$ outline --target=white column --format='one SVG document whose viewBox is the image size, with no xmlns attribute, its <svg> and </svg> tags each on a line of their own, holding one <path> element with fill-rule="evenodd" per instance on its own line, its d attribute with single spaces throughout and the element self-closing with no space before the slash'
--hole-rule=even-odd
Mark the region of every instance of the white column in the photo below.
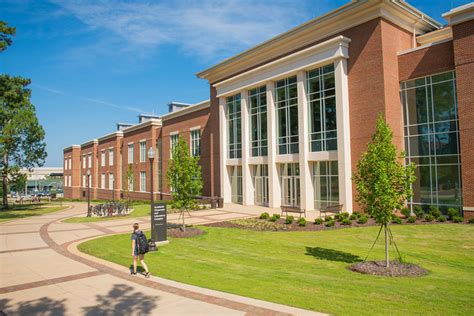
<svg viewBox="0 0 474 316">
<path fill-rule="evenodd" d="M 226 166 L 228 151 L 227 127 L 226 112 L 226 101 L 224 96 L 219 99 L 219 129 L 221 149 L 220 169 L 221 185 L 221 194 L 224 200 L 224 203 L 231 203 L 231 188 L 230 179 L 228 174 L 228 170 Z"/>
<path fill-rule="evenodd" d="M 269 190 L 269 207 L 275 208 L 276 207 L 280 207 L 281 203 L 281 186 L 276 162 L 277 148 L 277 134 L 276 111 L 274 99 L 274 82 L 270 82 L 266 84 L 267 96 L 267 125 L 268 147 L 268 168 Z"/>
<path fill-rule="evenodd" d="M 297 76 L 298 102 L 298 122 L 299 144 L 299 154 L 300 176 L 300 186 L 301 208 L 307 210 L 314 210 L 314 192 L 311 177 L 311 168 L 308 160 L 309 142 L 308 110 L 308 106 L 306 90 L 306 81 L 305 83 L 306 76 L 305 71 L 298 71 Z"/>
<path fill-rule="evenodd" d="M 335 62 L 336 105 L 337 135 L 338 158 L 339 194 L 340 203 L 344 205 L 343 209 L 348 212 L 352 212 L 352 185 L 351 178 L 352 174 L 351 159 L 350 132 L 349 105 L 348 86 L 347 67 L 347 63 L 346 59 L 342 58 Z"/>
<path fill-rule="evenodd" d="M 245 91 L 241 91 L 241 116 L 242 148 L 242 174 L 243 196 L 243 205 L 254 205 L 254 192 L 250 166 L 248 162 L 250 154 L 250 122 L 249 115 L 247 98 L 248 94 L 247 90 L 243 90 Z"/>
</svg>

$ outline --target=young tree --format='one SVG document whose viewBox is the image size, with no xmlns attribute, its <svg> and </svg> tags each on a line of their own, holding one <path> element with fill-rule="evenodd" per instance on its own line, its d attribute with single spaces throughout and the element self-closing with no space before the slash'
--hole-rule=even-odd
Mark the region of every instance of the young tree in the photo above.
<svg viewBox="0 0 474 316">
<path fill-rule="evenodd" d="M 182 219 L 182 229 L 185 231 L 184 213 L 197 207 L 196 197 L 201 195 L 203 184 L 201 172 L 201 168 L 199 164 L 199 157 L 193 157 L 185 140 L 180 136 L 177 143 L 172 150 L 172 158 L 168 166 L 167 175 L 168 184 L 171 190 L 172 200 L 170 206 L 180 211 Z"/>
<path fill-rule="evenodd" d="M 34 105 L 30 103 L 31 90 L 26 87 L 31 83 L 29 79 L 18 77 L 13 77 L 2 74 L 0 78 L 0 167 L 2 175 L 3 201 L 3 208 L 8 208 L 7 192 L 9 177 L 11 175 L 20 168 L 32 168 L 35 166 L 42 166 L 47 155 L 45 149 L 46 145 L 44 139 L 45 133 L 37 118 Z"/>
<path fill-rule="evenodd" d="M 406 200 L 412 196 L 411 184 L 415 181 L 414 171 L 416 166 L 412 163 L 405 166 L 403 162 L 405 157 L 404 151 L 397 155 L 397 150 L 395 146 L 392 142 L 392 131 L 382 116 L 379 116 L 376 125 L 376 131 L 368 145 L 368 149 L 357 163 L 357 170 L 354 174 L 353 177 L 357 190 L 357 200 L 365 210 L 377 220 L 385 230 L 385 255 L 386 267 L 389 268 L 388 240 L 390 231 L 389 226 L 394 211 L 401 209 L 405 206 Z"/>
<path fill-rule="evenodd" d="M 0 52 L 6 50 L 8 46 L 12 45 L 12 41 L 11 36 L 14 36 L 17 30 L 13 27 L 7 26 L 9 25 L 5 22 L 0 20 Z"/>
<path fill-rule="evenodd" d="M 15 192 L 19 194 L 21 196 L 25 189 L 27 181 L 27 175 L 18 171 L 16 171 L 9 176 L 11 176 L 10 183 L 10 189 Z"/>
<path fill-rule="evenodd" d="M 128 203 L 130 204 L 130 192 L 133 188 L 133 184 L 134 176 L 133 171 L 132 164 L 129 164 L 127 170 L 125 177 L 125 192 L 128 199 Z"/>
</svg>

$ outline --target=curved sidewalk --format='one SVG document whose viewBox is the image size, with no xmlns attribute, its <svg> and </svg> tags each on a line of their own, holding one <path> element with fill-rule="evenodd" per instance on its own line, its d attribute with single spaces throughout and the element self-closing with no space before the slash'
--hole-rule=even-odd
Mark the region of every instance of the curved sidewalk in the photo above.
<svg viewBox="0 0 474 316">
<path fill-rule="evenodd" d="M 121 266 L 80 253 L 75 246 L 85 240 L 130 230 L 130 225 L 135 219 L 90 223 L 61 223 L 63 219 L 85 213 L 85 205 L 80 203 L 71 203 L 71 207 L 65 211 L 7 222 L 0 225 L 0 310 L 9 315 L 15 314 L 24 315 L 36 314 L 73 315 L 83 314 L 92 315 L 140 315 L 144 314 L 163 315 L 318 315 L 309 311 L 184 284 L 156 277 L 146 279 L 141 276 L 131 277 L 127 269 Z M 150 223 L 143 218 L 138 221 L 146 228 Z"/>
</svg>

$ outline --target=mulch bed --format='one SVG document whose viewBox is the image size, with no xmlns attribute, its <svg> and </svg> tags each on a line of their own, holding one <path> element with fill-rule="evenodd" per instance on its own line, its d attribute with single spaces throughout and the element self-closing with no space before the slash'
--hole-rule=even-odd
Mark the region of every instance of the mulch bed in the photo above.
<svg viewBox="0 0 474 316">
<path fill-rule="evenodd" d="M 176 238 L 186 238 L 193 237 L 201 235 L 205 233 L 205 231 L 192 227 L 187 227 L 185 232 L 182 231 L 181 228 L 172 228 L 167 230 L 167 232 L 168 236 Z"/>
<path fill-rule="evenodd" d="M 360 273 L 365 274 L 396 277 L 400 277 L 404 276 L 413 277 L 425 275 L 428 271 L 415 264 L 403 263 L 396 261 L 390 261 L 389 269 L 385 267 L 385 261 L 368 261 L 357 263 L 348 267 L 349 270 Z"/>
<path fill-rule="evenodd" d="M 379 226 L 373 218 L 369 218 L 366 224 L 359 224 L 356 220 L 352 220 L 350 225 L 343 225 L 339 222 L 336 221 L 334 226 L 330 227 L 326 227 L 326 221 L 319 225 L 314 224 L 312 221 L 307 221 L 306 226 L 299 226 L 297 223 L 297 216 L 292 224 L 285 224 L 285 220 L 283 216 L 282 218 L 275 222 L 271 222 L 268 220 L 262 220 L 258 218 L 252 218 L 218 222 L 214 223 L 206 224 L 204 226 L 227 228 L 234 228 L 258 231 L 272 231 L 276 232 L 295 231 L 314 231 L 329 230 L 343 228 L 360 227 Z M 402 224 L 390 224 L 391 226 L 406 225 L 418 225 L 441 224 L 447 224 L 452 223 L 451 221 L 441 222 L 426 222 L 421 219 L 417 219 L 415 223 L 407 223 L 406 219 L 402 219 Z"/>
</svg>

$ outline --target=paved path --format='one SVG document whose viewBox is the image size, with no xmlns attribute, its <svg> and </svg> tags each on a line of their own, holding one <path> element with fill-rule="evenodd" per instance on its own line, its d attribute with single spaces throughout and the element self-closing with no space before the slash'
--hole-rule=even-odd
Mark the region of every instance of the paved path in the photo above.
<svg viewBox="0 0 474 316">
<path fill-rule="evenodd" d="M 7 222 L 0 225 L 0 311 L 8 315 L 141 315 L 145 314 L 164 315 L 318 315 L 311 312 L 286 306 L 192 286 L 156 277 L 146 279 L 141 276 L 131 277 L 127 268 L 77 252 L 76 246 L 82 241 L 107 235 L 130 231 L 131 224 L 136 220 L 132 219 L 80 224 L 62 223 L 63 218 L 85 214 L 85 205 L 80 203 L 71 203 L 71 207 L 64 211 Z M 198 211 L 186 222 L 195 224 L 227 219 L 252 216 L 261 210 L 242 211 L 238 210 Z M 149 222 L 144 218 L 138 219 L 143 229 L 149 227 Z M 170 215 L 171 222 L 177 219 L 176 215 Z"/>
</svg>

